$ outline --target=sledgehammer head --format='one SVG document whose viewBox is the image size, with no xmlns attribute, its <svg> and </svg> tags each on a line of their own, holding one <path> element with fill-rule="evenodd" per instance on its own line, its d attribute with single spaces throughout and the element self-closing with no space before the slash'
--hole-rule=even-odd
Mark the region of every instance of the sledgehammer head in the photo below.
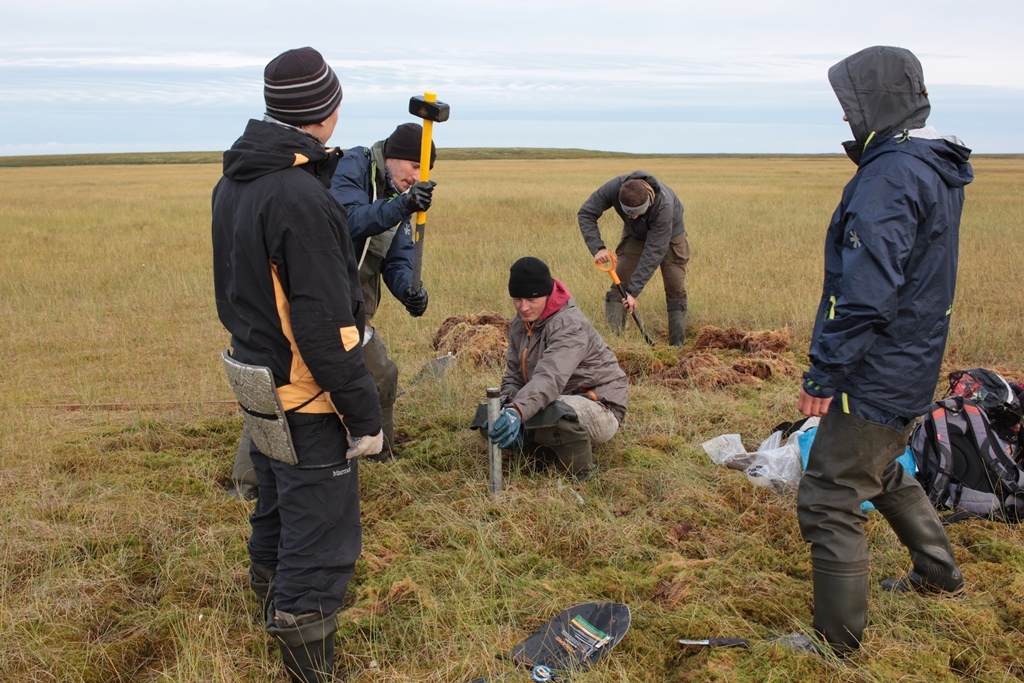
<svg viewBox="0 0 1024 683">
<path fill-rule="evenodd" d="M 448 104 L 438 101 L 429 101 L 420 96 L 415 96 L 410 99 L 409 108 L 409 113 L 419 118 L 439 123 L 447 121 L 450 113 L 450 108 Z"/>
</svg>

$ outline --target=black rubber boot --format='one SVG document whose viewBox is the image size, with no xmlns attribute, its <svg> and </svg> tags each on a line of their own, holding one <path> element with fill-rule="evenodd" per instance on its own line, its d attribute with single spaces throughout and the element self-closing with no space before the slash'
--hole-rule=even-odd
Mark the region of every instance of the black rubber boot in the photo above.
<svg viewBox="0 0 1024 683">
<path fill-rule="evenodd" d="M 620 300 L 606 300 L 605 309 L 605 315 L 606 321 L 616 335 L 621 335 L 625 326 L 626 312 Z"/>
<path fill-rule="evenodd" d="M 843 657 L 858 649 L 866 626 L 869 580 L 867 562 L 844 564 L 813 560 L 814 625 L 816 632 L 837 656 Z"/>
<path fill-rule="evenodd" d="M 907 592 L 912 591 L 924 594 L 961 594 L 964 589 L 964 579 L 956 563 L 948 537 L 934 508 L 925 499 L 924 503 L 902 513 L 886 518 L 899 540 L 909 549 L 914 568 L 904 577 L 897 579 L 886 579 L 881 582 L 883 589 L 894 592 Z"/>
<path fill-rule="evenodd" d="M 280 640 L 279 644 L 283 662 L 292 683 L 324 683 L 335 680 L 334 673 L 334 636 L 332 634 L 323 640 L 291 646 Z"/>
<path fill-rule="evenodd" d="M 668 310 L 669 344 L 673 346 L 680 347 L 683 345 L 685 336 L 687 312 L 684 308 L 683 310 Z"/>
<path fill-rule="evenodd" d="M 249 586 L 256 595 L 260 609 L 260 616 L 265 624 L 269 625 L 273 617 L 274 581 L 276 577 L 276 572 L 264 566 L 252 562 L 249 571 Z"/>
<path fill-rule="evenodd" d="M 281 611 L 275 611 L 273 620 L 268 624 L 267 632 L 278 641 L 284 665 L 293 683 L 326 683 L 334 680 L 334 633 L 337 629 L 336 612 L 326 617 L 313 613 L 295 616 Z"/>
</svg>

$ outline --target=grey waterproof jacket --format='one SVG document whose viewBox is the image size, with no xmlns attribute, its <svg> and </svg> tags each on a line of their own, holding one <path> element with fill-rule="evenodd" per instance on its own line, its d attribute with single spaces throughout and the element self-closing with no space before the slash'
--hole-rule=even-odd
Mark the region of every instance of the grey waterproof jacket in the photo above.
<svg viewBox="0 0 1024 683">
<path fill-rule="evenodd" d="M 645 243 L 640 259 L 629 283 L 624 283 L 626 291 L 634 297 L 638 297 L 668 252 L 670 239 L 685 232 L 682 203 L 671 189 L 661 183 L 653 176 L 638 169 L 632 173 L 615 177 L 598 188 L 584 203 L 578 211 L 578 224 L 584 239 L 592 255 L 605 247 L 599 231 L 598 220 L 608 209 L 613 208 L 623 221 L 622 238 L 630 237 Z M 625 214 L 619 201 L 619 191 L 625 181 L 635 178 L 645 180 L 655 190 L 655 199 L 645 214 L 634 219 Z"/>
<path fill-rule="evenodd" d="M 548 310 L 558 307 L 555 311 L 529 325 L 517 315 L 510 325 L 505 374 L 502 381 L 501 392 L 503 406 L 514 405 L 526 421 L 563 395 L 582 394 L 599 401 L 609 408 L 621 423 L 626 411 L 628 381 L 615 355 L 579 309 L 562 283 L 555 279 L 555 289 L 549 299 Z"/>
<path fill-rule="evenodd" d="M 947 337 L 957 274 L 959 228 L 965 187 L 973 178 L 968 149 L 957 142 L 908 127 L 921 128 L 928 110 L 920 65 L 910 52 L 897 48 L 870 48 L 834 66 L 828 75 L 855 134 L 855 144 L 845 145 L 860 166 L 845 188 L 826 235 L 823 291 L 809 353 L 811 367 L 805 375 L 804 389 L 813 396 L 826 397 L 840 391 L 907 418 L 919 416 L 932 401 Z"/>
</svg>

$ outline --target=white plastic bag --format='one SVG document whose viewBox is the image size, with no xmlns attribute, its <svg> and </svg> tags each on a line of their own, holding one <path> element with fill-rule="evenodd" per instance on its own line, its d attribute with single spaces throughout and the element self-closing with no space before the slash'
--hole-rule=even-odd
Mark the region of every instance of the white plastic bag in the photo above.
<svg viewBox="0 0 1024 683">
<path fill-rule="evenodd" d="M 773 432 L 762 444 L 757 452 L 751 454 L 752 460 L 751 464 L 746 470 L 748 480 L 753 484 L 771 488 L 777 492 L 794 491 L 798 485 L 803 471 L 799 441 L 799 436 L 807 430 L 818 425 L 819 417 L 813 417 L 806 420 L 800 428 L 788 436 L 786 443 L 782 445 L 782 431 Z"/>
<path fill-rule="evenodd" d="M 702 446 L 706 453 L 715 464 L 722 465 L 735 469 L 744 469 L 751 464 L 751 460 L 743 445 L 739 434 L 724 434 L 703 443 Z"/>
<path fill-rule="evenodd" d="M 779 493 L 795 490 L 802 472 L 799 446 L 794 442 L 780 447 L 753 453 L 751 465 L 745 469 L 747 478 L 752 484 L 770 488 Z"/>
</svg>

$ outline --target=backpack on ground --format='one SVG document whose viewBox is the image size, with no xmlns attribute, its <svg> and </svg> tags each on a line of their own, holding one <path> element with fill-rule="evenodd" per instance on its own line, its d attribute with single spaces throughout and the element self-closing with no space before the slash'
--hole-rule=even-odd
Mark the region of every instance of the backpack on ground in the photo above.
<svg viewBox="0 0 1024 683">
<path fill-rule="evenodd" d="M 1024 520 L 1024 466 L 1022 462 L 1020 386 L 1012 385 L 996 373 L 980 368 L 950 373 L 950 396 L 933 404 L 911 435 L 910 445 L 919 469 L 918 478 L 935 508 L 954 510 L 947 523 L 970 517 L 981 517 L 1013 523 Z"/>
</svg>

